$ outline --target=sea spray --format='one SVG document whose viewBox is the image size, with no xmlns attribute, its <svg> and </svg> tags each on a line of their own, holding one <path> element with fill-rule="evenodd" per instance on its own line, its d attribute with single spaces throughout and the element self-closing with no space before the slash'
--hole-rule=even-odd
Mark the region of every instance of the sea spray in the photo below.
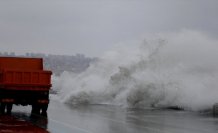
<svg viewBox="0 0 218 133">
<path fill-rule="evenodd" d="M 154 36 L 150 35 L 141 41 L 141 43 L 136 42 L 125 46 L 119 47 L 113 51 L 108 52 L 96 62 L 90 65 L 90 66 L 87 70 L 80 74 L 76 74 L 65 72 L 58 77 L 53 77 L 53 87 L 58 93 L 59 98 L 65 103 L 76 104 L 105 104 L 118 105 L 126 107 L 146 108 L 147 107 L 163 107 L 176 106 L 192 110 L 200 110 L 210 108 L 214 103 L 218 102 L 218 59 L 218 41 L 210 38 L 206 35 L 196 31 L 184 30 L 178 33 L 171 33 L 157 34 Z"/>
</svg>

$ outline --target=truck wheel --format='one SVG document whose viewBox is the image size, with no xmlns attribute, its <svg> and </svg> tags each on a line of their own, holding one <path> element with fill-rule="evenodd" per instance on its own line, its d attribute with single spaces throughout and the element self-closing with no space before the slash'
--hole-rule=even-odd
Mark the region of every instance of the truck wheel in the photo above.
<svg viewBox="0 0 218 133">
<path fill-rule="evenodd" d="M 35 104 L 33 106 L 32 104 L 32 109 L 31 114 L 40 114 L 40 109 L 39 105 Z"/>
<path fill-rule="evenodd" d="M 11 114 L 11 112 L 13 104 L 9 103 L 7 105 L 7 114 Z"/>
<path fill-rule="evenodd" d="M 43 106 L 42 104 L 42 111 L 41 115 L 46 116 L 47 116 L 47 114 L 48 104 L 44 104 Z"/>
<path fill-rule="evenodd" d="M 3 114 L 5 113 L 5 108 L 6 104 L 5 103 L 1 103 L 0 108 L 0 113 Z"/>
</svg>

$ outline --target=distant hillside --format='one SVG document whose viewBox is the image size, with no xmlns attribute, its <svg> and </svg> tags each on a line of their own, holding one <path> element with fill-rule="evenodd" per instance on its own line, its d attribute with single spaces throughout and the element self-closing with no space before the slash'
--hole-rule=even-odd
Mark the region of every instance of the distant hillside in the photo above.
<svg viewBox="0 0 218 133">
<path fill-rule="evenodd" d="M 69 71 L 77 73 L 79 73 L 85 70 L 89 67 L 90 63 L 91 63 L 97 60 L 97 58 L 84 57 L 86 56 L 82 54 L 71 55 L 73 56 L 65 55 L 55 55 L 49 54 L 49 55 L 38 53 L 27 53 L 24 55 L 17 55 L 14 53 L 10 53 L 6 52 L 2 53 L 0 51 L 0 56 L 17 57 L 39 57 L 43 58 L 44 62 L 44 68 L 47 69 L 52 70 L 55 75 L 59 75 L 64 71 Z"/>
</svg>

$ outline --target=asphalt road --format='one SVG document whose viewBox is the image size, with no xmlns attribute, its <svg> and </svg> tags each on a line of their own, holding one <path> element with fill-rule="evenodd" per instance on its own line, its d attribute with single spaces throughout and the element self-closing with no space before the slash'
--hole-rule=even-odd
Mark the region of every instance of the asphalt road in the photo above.
<svg viewBox="0 0 218 133">
<path fill-rule="evenodd" d="M 35 125 L 39 126 L 45 129 L 51 133 L 218 133 L 218 118 L 215 118 L 210 114 L 196 112 L 180 111 L 169 110 L 149 109 L 142 110 L 136 109 L 127 109 L 119 107 L 103 105 L 72 106 L 61 103 L 57 101 L 51 100 L 48 110 L 47 118 L 43 116 L 30 117 L 30 107 L 15 106 L 13 109 L 12 116 L 29 121 Z"/>
</svg>

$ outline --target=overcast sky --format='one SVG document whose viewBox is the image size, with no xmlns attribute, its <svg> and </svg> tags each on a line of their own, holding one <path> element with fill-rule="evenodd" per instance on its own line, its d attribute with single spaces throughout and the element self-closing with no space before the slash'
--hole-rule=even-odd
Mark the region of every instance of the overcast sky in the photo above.
<svg viewBox="0 0 218 133">
<path fill-rule="evenodd" d="M 23 54 L 29 52 L 52 54 L 64 54 L 73 55 L 77 53 L 82 53 L 88 56 L 101 56 L 106 51 L 114 48 L 118 43 L 139 38 L 146 33 L 154 33 L 170 31 L 179 31 L 182 29 L 188 29 L 201 31 L 214 37 L 218 37 L 218 0 L 0 0 L 0 51 L 14 52 L 19 54 Z"/>
</svg>

